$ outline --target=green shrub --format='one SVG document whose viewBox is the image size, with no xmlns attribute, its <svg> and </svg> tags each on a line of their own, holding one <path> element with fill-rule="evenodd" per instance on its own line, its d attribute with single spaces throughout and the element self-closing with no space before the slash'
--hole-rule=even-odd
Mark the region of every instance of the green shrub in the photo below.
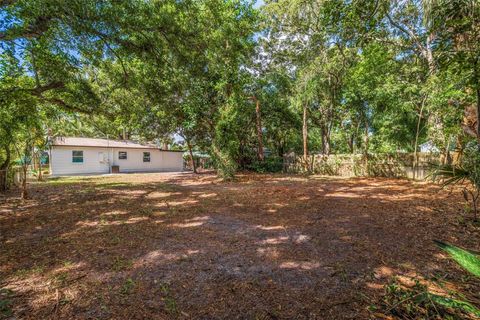
<svg viewBox="0 0 480 320">
<path fill-rule="evenodd" d="M 283 169 L 283 158 L 277 157 L 267 157 L 262 161 L 258 161 L 258 160 L 254 162 L 247 167 L 247 169 L 257 172 L 262 173 L 272 173 L 281 172 Z"/>
<path fill-rule="evenodd" d="M 136 285 L 135 281 L 130 278 L 128 278 L 123 284 L 120 289 L 120 293 L 124 295 L 128 295 L 128 294 L 132 293 Z"/>
<path fill-rule="evenodd" d="M 441 165 L 433 164 L 431 166 L 431 173 L 428 175 L 435 181 L 440 180 L 444 187 L 451 185 L 459 185 L 464 186 L 462 190 L 465 201 L 471 204 L 471 208 L 473 213 L 473 220 L 477 222 L 478 201 L 480 194 L 480 153 L 476 145 L 473 145 L 466 148 L 464 155 L 459 164 L 439 164 Z"/>
<path fill-rule="evenodd" d="M 385 287 L 386 292 L 383 301 L 384 307 L 388 312 L 396 318 L 403 319 L 468 319 L 475 318 L 480 314 L 478 309 L 468 302 L 456 299 L 453 296 L 449 297 L 437 295 L 429 292 L 427 287 L 416 280 L 414 286 L 407 289 L 394 280 Z"/>
<path fill-rule="evenodd" d="M 480 317 L 480 309 L 475 306 L 472 302 L 467 301 L 465 297 L 455 292 L 449 292 L 448 296 L 439 295 L 429 292 L 427 287 L 417 281 L 413 287 L 409 289 L 404 288 L 394 281 L 386 286 L 386 294 L 383 300 L 383 303 L 388 312 L 399 318 L 410 319 L 410 318 L 435 319 L 457 319 L 476 318 Z M 464 269 L 480 279 L 480 259 L 478 254 L 440 241 L 434 242 Z"/>
<path fill-rule="evenodd" d="M 228 181 L 234 179 L 235 174 L 237 170 L 237 165 L 236 163 L 228 153 L 229 152 L 216 151 L 214 161 L 218 176 L 224 180 Z"/>
<path fill-rule="evenodd" d="M 334 156 L 330 156 L 322 157 L 315 163 L 314 170 L 314 172 L 319 174 L 326 175 L 339 175 L 342 164 L 342 159 L 333 155 Z"/>
<path fill-rule="evenodd" d="M 0 318 L 6 318 L 11 317 L 13 313 L 12 308 L 13 302 L 12 304 L 11 298 L 14 294 L 13 290 L 1 288 L 0 291 Z"/>
</svg>

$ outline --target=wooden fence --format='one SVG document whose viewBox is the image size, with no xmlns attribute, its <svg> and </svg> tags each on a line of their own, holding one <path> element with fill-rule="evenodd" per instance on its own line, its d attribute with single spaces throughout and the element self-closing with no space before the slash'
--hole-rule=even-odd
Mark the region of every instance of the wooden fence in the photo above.
<svg viewBox="0 0 480 320">
<path fill-rule="evenodd" d="M 4 192 L 12 187 L 20 187 L 25 177 L 22 166 L 13 166 L 5 170 L 0 170 L 0 192 Z M 30 165 L 27 172 L 27 180 L 38 180 L 38 174 L 39 170 L 33 170 Z M 48 166 L 42 165 L 42 170 L 48 169 Z"/>
<path fill-rule="evenodd" d="M 393 177 L 405 177 L 413 179 L 422 180 L 428 175 L 430 167 L 432 163 L 443 163 L 455 161 L 457 154 L 450 154 L 446 159 L 444 155 L 433 153 L 417 153 L 417 162 L 414 162 L 414 153 L 397 153 L 393 154 L 370 154 L 366 156 L 362 154 L 311 155 L 306 159 L 302 156 L 298 156 L 294 154 L 289 154 L 284 156 L 284 172 L 296 173 L 309 172 L 317 174 L 343 176 L 370 176 Z"/>
</svg>

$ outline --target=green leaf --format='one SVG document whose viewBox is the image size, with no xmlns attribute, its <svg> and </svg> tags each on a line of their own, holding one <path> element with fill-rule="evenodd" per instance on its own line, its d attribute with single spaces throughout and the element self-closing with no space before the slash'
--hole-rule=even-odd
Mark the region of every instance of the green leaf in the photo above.
<svg viewBox="0 0 480 320">
<path fill-rule="evenodd" d="M 430 300 L 437 304 L 441 305 L 445 307 L 455 309 L 459 309 L 465 312 L 472 314 L 476 316 L 480 316 L 480 310 L 468 302 L 450 298 L 438 295 L 428 293 L 428 298 L 429 296 Z"/>
<path fill-rule="evenodd" d="M 445 187 L 449 185 L 456 184 L 466 179 L 469 179 L 470 173 L 465 169 L 460 166 L 456 165 L 448 164 L 430 164 L 431 171 L 427 177 L 431 178 L 435 181 L 436 180 L 443 180 L 442 185 Z"/>
<path fill-rule="evenodd" d="M 480 278 L 480 259 L 478 255 L 464 249 L 439 241 L 433 241 L 443 250 L 449 254 L 451 258 L 457 262 L 461 266 L 471 273 Z"/>
</svg>

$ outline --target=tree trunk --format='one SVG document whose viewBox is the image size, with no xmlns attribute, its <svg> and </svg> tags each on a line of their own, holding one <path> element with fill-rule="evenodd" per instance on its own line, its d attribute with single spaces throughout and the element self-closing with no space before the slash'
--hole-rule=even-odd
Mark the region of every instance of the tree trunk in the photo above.
<svg viewBox="0 0 480 320">
<path fill-rule="evenodd" d="M 305 103 L 303 106 L 303 127 L 302 131 L 303 135 L 303 153 L 305 164 L 305 169 L 308 170 L 308 136 L 307 117 L 307 106 Z"/>
<path fill-rule="evenodd" d="M 42 156 L 41 152 L 38 156 L 38 179 L 39 181 L 43 180 L 42 164 L 41 162 Z"/>
<path fill-rule="evenodd" d="M 421 120 L 423 115 L 423 111 L 426 97 L 425 96 L 423 100 L 422 98 L 422 102 L 420 111 L 417 123 L 415 141 L 414 146 L 414 150 L 413 169 L 413 179 L 416 179 L 417 173 L 418 159 L 418 155 L 417 151 L 418 147 L 418 143 L 420 128 Z"/>
<path fill-rule="evenodd" d="M 27 170 L 28 166 L 27 164 L 23 164 L 22 168 L 23 173 L 22 182 L 22 189 L 21 198 L 24 199 L 28 199 L 27 182 Z"/>
<path fill-rule="evenodd" d="M 477 118 L 477 142 L 479 150 L 480 152 L 480 85 L 477 80 L 476 87 L 477 85 L 476 92 L 476 96 Z"/>
<path fill-rule="evenodd" d="M 352 148 L 353 152 L 351 153 L 356 154 L 358 152 L 358 148 L 357 147 L 360 135 L 360 133 L 361 121 L 358 121 L 357 127 L 354 134 L 354 138 L 352 138 L 353 143 L 352 144 Z"/>
<path fill-rule="evenodd" d="M 364 141 L 364 152 L 365 168 L 365 172 L 368 177 L 369 174 L 369 159 L 368 153 L 369 143 L 368 128 L 369 128 L 367 119 L 365 122 Z"/>
<path fill-rule="evenodd" d="M 430 76 L 436 73 L 436 68 L 432 47 L 432 42 L 434 42 L 435 38 L 435 37 L 434 33 L 430 33 L 427 37 L 426 39 L 425 52 L 424 54 L 428 64 Z"/>
<path fill-rule="evenodd" d="M 448 136 L 447 143 L 445 149 L 445 153 L 444 157 L 443 162 L 444 165 L 448 164 L 450 161 L 450 151 L 449 153 L 450 145 L 450 136 Z"/>
<path fill-rule="evenodd" d="M 308 136 L 307 117 L 307 109 L 306 105 L 304 105 L 303 110 L 303 127 L 302 131 L 303 137 L 303 154 L 305 158 L 308 156 Z"/>
<path fill-rule="evenodd" d="M 255 97 L 254 97 L 256 104 L 256 123 L 257 129 L 258 149 L 258 158 L 261 162 L 262 161 L 264 160 L 263 139 L 262 133 L 261 116 L 260 101 Z"/>
<path fill-rule="evenodd" d="M 324 127 L 326 126 L 322 126 L 321 130 L 322 148 L 322 153 L 326 155 L 329 155 L 330 151 L 330 142 L 328 130 Z"/>
<path fill-rule="evenodd" d="M 477 222 L 477 215 L 478 211 L 477 204 L 478 198 L 480 194 L 478 190 L 474 193 L 473 191 L 469 191 L 470 194 L 472 198 L 473 220 L 475 222 Z"/>
<path fill-rule="evenodd" d="M 368 155 L 369 141 L 368 130 L 369 128 L 367 120 L 365 120 L 364 140 L 364 153 L 367 157 Z"/>
<path fill-rule="evenodd" d="M 192 146 L 190 142 L 190 140 L 186 139 L 187 145 L 189 151 L 191 162 L 192 167 L 195 174 L 198 173 L 197 170 L 197 169 L 193 154 L 193 150 Z"/>
<path fill-rule="evenodd" d="M 11 159 L 11 153 L 9 145 L 6 145 L 4 148 L 6 156 L 5 160 L 0 167 L 0 191 L 6 191 L 8 188 L 8 171 Z"/>
<path fill-rule="evenodd" d="M 331 123 L 327 126 L 326 141 L 326 154 L 329 155 L 331 150 L 331 135 L 333 122 L 329 122 Z"/>
<path fill-rule="evenodd" d="M 476 98 L 476 105 L 477 113 L 476 118 L 477 124 L 476 122 L 477 127 L 476 130 L 477 142 L 477 146 L 480 153 L 480 80 L 478 68 L 478 65 L 480 57 L 476 56 L 473 66 L 474 68 L 473 72 L 475 86 Z"/>
<path fill-rule="evenodd" d="M 456 140 L 456 155 L 455 159 L 453 159 L 455 164 L 459 164 L 461 161 L 463 154 L 465 146 L 462 137 L 462 135 L 458 134 L 457 133 Z"/>
<path fill-rule="evenodd" d="M 350 153 L 353 154 L 354 152 L 354 134 L 352 133 L 347 137 L 346 141 L 349 148 Z"/>
<path fill-rule="evenodd" d="M 278 139 L 277 153 L 280 158 L 284 156 L 285 154 L 285 142 L 284 138 L 279 138 L 281 139 Z"/>
</svg>

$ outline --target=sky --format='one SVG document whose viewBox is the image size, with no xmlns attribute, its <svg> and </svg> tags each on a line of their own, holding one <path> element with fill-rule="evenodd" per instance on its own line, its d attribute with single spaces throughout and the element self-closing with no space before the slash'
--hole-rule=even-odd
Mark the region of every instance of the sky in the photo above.
<svg viewBox="0 0 480 320">
<path fill-rule="evenodd" d="M 254 6 L 256 8 L 258 8 L 264 5 L 264 0 L 257 0 Z"/>
</svg>

